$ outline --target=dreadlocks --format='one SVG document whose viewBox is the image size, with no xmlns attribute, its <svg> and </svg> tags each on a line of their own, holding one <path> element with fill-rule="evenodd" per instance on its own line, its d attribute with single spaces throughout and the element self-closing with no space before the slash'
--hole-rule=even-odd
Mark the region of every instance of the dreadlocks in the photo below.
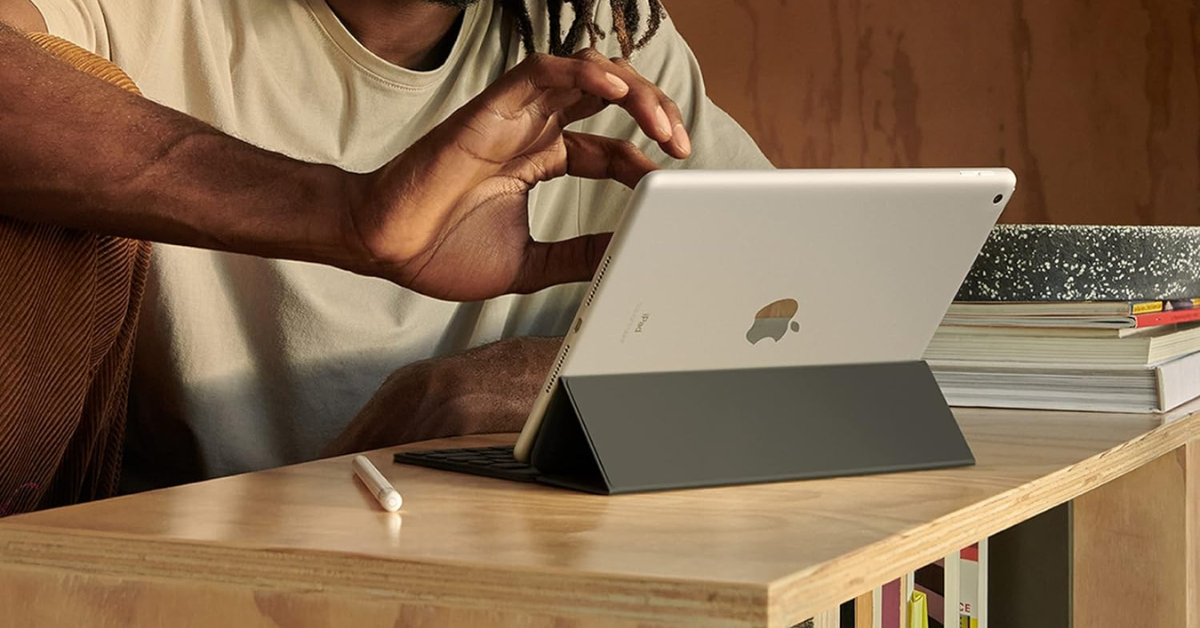
<svg viewBox="0 0 1200 628">
<path fill-rule="evenodd" d="M 604 0 L 547 0 L 550 25 L 550 54 L 558 56 L 568 56 L 574 53 L 585 33 L 590 45 L 595 46 L 597 41 L 605 37 L 605 33 L 594 19 L 596 3 Z M 623 57 L 628 58 L 655 36 L 661 26 L 664 10 L 661 0 L 649 0 L 650 15 L 644 33 L 637 38 L 641 22 L 640 0 L 608 0 L 613 16 L 612 32 L 617 38 Z M 525 52 L 531 55 L 535 50 L 532 20 L 525 0 L 502 0 L 503 4 L 512 14 Z M 564 4 L 570 5 L 574 16 L 572 22 L 564 34 L 562 20 Z"/>
</svg>

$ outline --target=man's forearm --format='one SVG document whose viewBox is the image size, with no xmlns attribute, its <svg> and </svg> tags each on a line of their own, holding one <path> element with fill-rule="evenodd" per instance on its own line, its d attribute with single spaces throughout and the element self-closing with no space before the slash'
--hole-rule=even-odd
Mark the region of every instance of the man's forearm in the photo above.
<svg viewBox="0 0 1200 628">
<path fill-rule="evenodd" d="M 336 455 L 437 438 L 470 434 L 520 431 L 562 342 L 560 338 L 512 338 L 474 349 L 467 353 L 415 363 L 395 371 L 337 439 L 326 448 L 324 455 Z"/>
<path fill-rule="evenodd" d="M 352 266 L 343 219 L 355 177 L 333 167 L 304 163 L 249 145 L 196 120 L 88 76 L 41 52 L 20 34 L 0 22 L 0 182 L 0 215 L 109 234 L 207 248 Z"/>
</svg>

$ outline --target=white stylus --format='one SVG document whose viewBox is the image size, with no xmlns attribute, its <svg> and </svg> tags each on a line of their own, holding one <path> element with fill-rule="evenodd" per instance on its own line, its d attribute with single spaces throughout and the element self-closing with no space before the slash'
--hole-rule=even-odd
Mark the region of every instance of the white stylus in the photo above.
<svg viewBox="0 0 1200 628">
<path fill-rule="evenodd" d="M 356 475 L 364 484 L 383 508 L 389 512 L 395 512 L 399 510 L 403 502 L 402 497 L 372 463 L 365 456 L 357 455 L 353 460 L 353 467 Z"/>
</svg>

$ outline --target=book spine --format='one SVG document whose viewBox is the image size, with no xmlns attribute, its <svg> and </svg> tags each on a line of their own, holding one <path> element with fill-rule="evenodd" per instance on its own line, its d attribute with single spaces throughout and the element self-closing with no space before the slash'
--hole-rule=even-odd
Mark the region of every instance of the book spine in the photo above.
<svg viewBox="0 0 1200 628">
<path fill-rule="evenodd" d="M 1160 412 L 1165 412 L 1180 404 L 1176 403 L 1174 397 L 1176 388 L 1171 380 L 1169 372 L 1165 371 L 1163 367 L 1159 366 L 1154 369 L 1156 398 L 1155 411 Z"/>
<path fill-rule="evenodd" d="M 840 628 L 840 614 L 837 608 L 820 614 L 814 617 L 811 622 L 812 628 Z"/>
<path fill-rule="evenodd" d="M 1169 411 L 1197 397 L 1200 393 L 1200 353 L 1161 364 L 1154 369 L 1158 396 L 1158 411 Z"/>
<path fill-rule="evenodd" d="M 978 545 L 978 565 L 979 569 L 978 574 L 978 590 L 977 597 L 978 601 L 979 623 L 979 628 L 988 628 L 988 567 L 989 563 L 988 558 L 989 546 L 987 538 L 983 538 Z"/>
<path fill-rule="evenodd" d="M 1164 301 L 1144 301 L 1142 302 L 1131 302 L 1131 313 L 1134 315 L 1158 312 L 1164 311 Z"/>
<path fill-rule="evenodd" d="M 959 622 L 959 628 L 979 628 L 978 598 L 980 565 L 979 560 L 979 547 L 977 543 L 961 551 L 959 599 L 960 603 L 958 612 Z"/>
<path fill-rule="evenodd" d="M 855 599 L 854 604 L 854 620 L 852 624 L 853 628 L 879 628 L 876 622 L 876 608 L 878 601 L 876 594 L 877 588 L 869 594 L 865 594 Z M 842 624 L 847 623 L 844 616 Z"/>
<path fill-rule="evenodd" d="M 913 590 L 908 606 L 908 628 L 929 628 L 929 621 L 926 594 L 918 590 Z"/>
<path fill-rule="evenodd" d="M 917 628 L 910 624 L 910 605 L 915 589 L 915 576 L 914 572 L 908 572 L 902 579 L 902 586 L 899 609 L 902 628 Z"/>
<path fill-rule="evenodd" d="M 902 579 L 897 579 L 883 585 L 881 599 L 881 628 L 902 628 L 902 616 L 901 612 L 902 600 Z"/>
<path fill-rule="evenodd" d="M 882 587 L 878 587 L 872 591 L 871 628 L 883 628 L 883 601 L 884 599 Z"/>
<path fill-rule="evenodd" d="M 943 623 L 946 628 L 957 628 L 959 621 L 960 595 L 959 594 L 961 578 L 960 567 L 961 561 L 959 552 L 953 552 L 944 558 Z"/>
<path fill-rule="evenodd" d="M 1157 313 L 1139 314 L 1134 316 L 1135 322 L 1135 328 L 1141 328 L 1173 324 L 1196 321 L 1200 320 L 1200 308 L 1173 310 Z"/>
</svg>

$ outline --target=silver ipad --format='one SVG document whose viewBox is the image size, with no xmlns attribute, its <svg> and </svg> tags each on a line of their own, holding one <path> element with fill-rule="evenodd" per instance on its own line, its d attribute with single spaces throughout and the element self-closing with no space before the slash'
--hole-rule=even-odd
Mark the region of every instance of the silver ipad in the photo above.
<svg viewBox="0 0 1200 628">
<path fill-rule="evenodd" d="M 559 379 L 575 375 L 626 374 L 797 366 L 901 362 L 918 360 L 1015 188 L 1015 176 L 1008 169 L 902 169 L 892 170 L 662 171 L 651 173 L 638 186 L 555 361 L 513 452 L 518 461 L 526 462 Z"/>
</svg>

